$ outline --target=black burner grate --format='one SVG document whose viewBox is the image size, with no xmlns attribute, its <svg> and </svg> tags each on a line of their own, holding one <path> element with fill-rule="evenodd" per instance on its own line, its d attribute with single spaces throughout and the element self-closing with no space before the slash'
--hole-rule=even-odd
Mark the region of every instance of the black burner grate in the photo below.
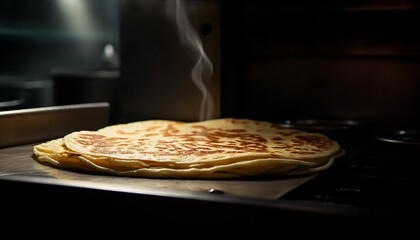
<svg viewBox="0 0 420 240">
<path fill-rule="evenodd" d="M 385 212 L 398 212 L 404 214 L 416 214 L 420 208 L 418 206 L 420 202 L 420 147 L 386 143 L 375 143 L 366 150 L 358 155 L 343 161 L 307 183 L 283 196 L 283 199 L 290 199 L 300 201 L 313 201 L 325 204 L 334 204 L 349 206 L 349 211 L 354 206 L 378 209 Z"/>
</svg>

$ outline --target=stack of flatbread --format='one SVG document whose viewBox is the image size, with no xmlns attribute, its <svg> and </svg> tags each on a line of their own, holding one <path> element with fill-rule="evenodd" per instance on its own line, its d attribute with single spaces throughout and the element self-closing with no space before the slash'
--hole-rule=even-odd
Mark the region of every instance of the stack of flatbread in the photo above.
<svg viewBox="0 0 420 240">
<path fill-rule="evenodd" d="M 273 174 L 301 174 L 319 171 L 328 168 L 340 151 L 339 145 L 322 134 L 305 132 L 299 130 L 283 128 L 271 123 L 244 119 L 233 119 L 229 118 L 187 123 L 163 120 L 150 120 L 109 126 L 97 131 L 80 131 L 71 133 L 62 138 L 53 140 L 34 147 L 34 153 L 38 162 L 50 164 L 60 168 L 69 168 L 116 175 L 167 178 L 223 178 Z"/>
</svg>

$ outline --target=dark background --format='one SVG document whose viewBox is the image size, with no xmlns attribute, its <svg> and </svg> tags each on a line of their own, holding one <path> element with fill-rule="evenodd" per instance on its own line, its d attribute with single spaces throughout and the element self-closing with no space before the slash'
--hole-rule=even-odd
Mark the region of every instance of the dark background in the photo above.
<svg viewBox="0 0 420 240">
<path fill-rule="evenodd" d="M 419 121 L 420 59 L 420 34 L 417 30 L 420 19 L 419 3 L 414 1 L 301 1 L 227 1 L 222 4 L 222 84 L 223 96 L 222 115 L 275 120 L 311 118 L 354 119 L 381 125 L 413 125 Z"/>
</svg>

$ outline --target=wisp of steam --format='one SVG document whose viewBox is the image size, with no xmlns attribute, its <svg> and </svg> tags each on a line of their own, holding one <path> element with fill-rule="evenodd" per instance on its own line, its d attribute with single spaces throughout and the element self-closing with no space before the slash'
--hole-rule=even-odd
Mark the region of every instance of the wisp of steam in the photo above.
<svg viewBox="0 0 420 240">
<path fill-rule="evenodd" d="M 214 104 L 213 99 L 205 84 L 205 83 L 211 79 L 213 72 L 213 66 L 210 60 L 204 50 L 200 37 L 193 27 L 188 18 L 185 8 L 183 0 L 166 0 L 166 11 L 169 18 L 174 20 L 178 29 L 180 40 L 184 47 L 188 49 L 192 54 L 194 58 L 195 64 L 191 71 L 191 77 L 194 84 L 195 84 L 202 94 L 202 98 L 199 115 L 199 119 L 200 121 L 214 118 Z"/>
</svg>

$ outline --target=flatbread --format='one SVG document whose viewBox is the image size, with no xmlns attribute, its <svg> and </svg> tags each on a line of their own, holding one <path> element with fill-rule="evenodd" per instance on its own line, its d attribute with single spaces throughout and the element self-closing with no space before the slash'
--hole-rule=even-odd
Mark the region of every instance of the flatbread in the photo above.
<svg viewBox="0 0 420 240">
<path fill-rule="evenodd" d="M 332 164 L 334 158 L 339 152 L 339 145 L 322 134 L 305 132 L 300 130 L 281 128 L 273 123 L 243 119 L 218 119 L 206 121 L 189 123 L 163 120 L 151 120 L 111 126 L 95 131 L 84 131 L 74 132 L 61 139 L 57 139 L 34 147 L 34 152 L 40 162 L 46 162 L 58 167 L 73 168 L 116 175 L 154 177 L 168 177 L 213 178 L 251 176 L 265 174 L 300 174 L 324 170 Z"/>
</svg>

